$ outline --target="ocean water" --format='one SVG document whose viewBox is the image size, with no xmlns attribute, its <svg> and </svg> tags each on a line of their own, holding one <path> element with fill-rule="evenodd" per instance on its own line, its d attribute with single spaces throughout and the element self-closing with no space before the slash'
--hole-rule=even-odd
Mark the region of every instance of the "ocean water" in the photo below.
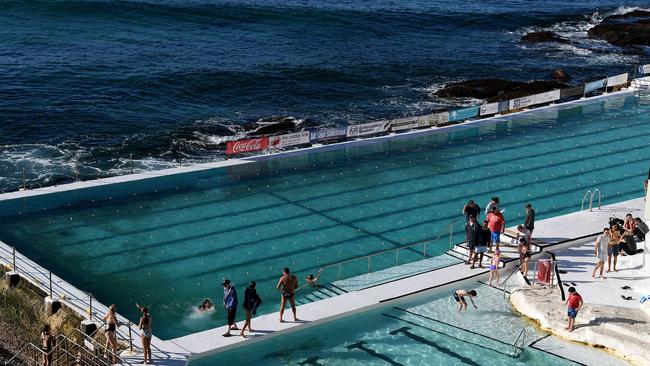
<svg viewBox="0 0 650 366">
<path fill-rule="evenodd" d="M 479 77 L 499 77 L 523 80 L 546 78 L 554 68 L 562 67 L 577 80 L 632 70 L 631 64 L 648 61 L 647 55 L 634 55 L 586 37 L 587 30 L 605 16 L 648 5 L 646 1 L 533 1 L 507 0 L 496 3 L 488 0 L 456 1 L 392 0 L 363 1 L 333 0 L 202 1 L 180 0 L 140 1 L 47 1 L 21 0 L 0 2 L 0 192 L 14 190 L 24 183 L 31 187 L 99 177 L 167 167 L 178 164 L 223 159 L 224 139 L 245 135 L 240 125 L 277 116 L 295 118 L 299 127 L 344 122 L 361 122 L 378 118 L 424 113 L 438 107 L 480 102 L 469 100 L 439 100 L 431 95 L 445 83 Z M 570 44 L 521 45 L 518 40 L 526 31 L 551 29 L 572 40 Z"/>
</svg>

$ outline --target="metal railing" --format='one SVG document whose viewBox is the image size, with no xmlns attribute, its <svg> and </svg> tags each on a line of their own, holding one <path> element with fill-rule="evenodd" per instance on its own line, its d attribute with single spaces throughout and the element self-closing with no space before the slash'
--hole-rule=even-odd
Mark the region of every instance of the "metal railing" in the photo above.
<svg viewBox="0 0 650 366">
<path fill-rule="evenodd" d="M 525 326 L 521 331 L 513 344 L 514 348 L 513 357 L 517 358 L 520 357 L 523 352 L 525 343 Z"/>
<path fill-rule="evenodd" d="M 98 311 L 105 311 L 108 309 L 100 309 L 94 305 L 94 296 L 90 293 L 73 293 L 70 286 L 61 286 L 65 281 L 53 275 L 51 271 L 46 270 L 34 263 L 30 263 L 30 261 L 18 253 L 14 247 L 6 248 L 6 244 L 0 242 L 0 265 L 5 267 L 12 271 L 16 272 L 19 276 L 46 293 L 52 298 L 63 303 L 78 314 L 92 321 L 101 319 L 102 315 Z M 119 327 L 116 330 L 117 340 L 128 344 L 130 350 L 133 350 L 133 332 L 136 336 L 140 333 L 132 331 L 132 323 L 123 317 L 119 317 L 121 322 L 126 325 L 128 324 L 128 334 Z M 94 337 L 103 326 L 102 324 L 92 335 Z"/>
<path fill-rule="evenodd" d="M 601 207 L 602 195 L 599 189 L 597 188 L 593 190 L 589 190 L 584 194 L 581 205 L 581 212 L 582 210 L 583 212 L 585 203 L 588 198 L 589 206 L 590 213 L 593 209 L 593 201 L 596 194 L 598 194 L 598 208 L 600 211 Z"/>
<path fill-rule="evenodd" d="M 318 272 L 323 273 L 336 267 L 337 271 L 336 281 L 342 280 L 341 279 L 342 266 L 349 263 L 363 261 L 367 261 L 367 272 L 364 274 L 372 273 L 372 259 L 377 256 L 384 255 L 391 253 L 394 253 L 395 257 L 395 266 L 398 266 L 400 262 L 400 251 L 409 250 L 422 246 L 422 258 L 427 258 L 427 246 L 432 244 L 439 240 L 444 235 L 446 235 L 446 228 L 434 239 L 419 243 L 415 243 L 370 254 L 361 256 L 327 265 L 320 268 Z M 449 227 L 450 232 L 449 237 L 449 250 L 454 245 L 452 241 L 453 239 L 453 224 L 461 219 L 455 219 L 450 222 Z"/>
</svg>

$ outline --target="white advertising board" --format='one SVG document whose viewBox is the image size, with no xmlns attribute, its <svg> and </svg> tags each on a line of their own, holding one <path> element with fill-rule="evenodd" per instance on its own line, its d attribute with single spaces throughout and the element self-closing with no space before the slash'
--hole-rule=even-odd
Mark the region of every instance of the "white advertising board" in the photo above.
<svg viewBox="0 0 650 366">
<path fill-rule="evenodd" d="M 347 131 L 347 137 L 352 137 L 365 136 L 377 134 L 382 133 L 387 131 L 390 125 L 390 120 L 383 120 L 381 121 L 373 122 L 353 125 L 349 125 Z"/>
<path fill-rule="evenodd" d="M 488 103 L 480 106 L 480 115 L 482 116 L 484 115 L 497 114 L 499 111 L 498 107 L 499 103 Z"/>
<path fill-rule="evenodd" d="M 606 84 L 608 87 L 625 84 L 628 80 L 628 73 L 624 73 L 622 74 L 610 77 L 607 80 L 607 84 Z"/>
<path fill-rule="evenodd" d="M 303 131 L 301 132 L 288 134 L 269 137 L 269 147 L 273 149 L 279 149 L 291 146 L 294 146 L 308 144 L 310 143 L 310 131 Z"/>
</svg>

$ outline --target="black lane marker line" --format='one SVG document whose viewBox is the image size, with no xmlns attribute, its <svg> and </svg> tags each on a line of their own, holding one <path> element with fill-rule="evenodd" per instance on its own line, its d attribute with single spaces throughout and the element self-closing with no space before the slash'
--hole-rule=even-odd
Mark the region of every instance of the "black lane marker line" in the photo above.
<svg viewBox="0 0 650 366">
<path fill-rule="evenodd" d="M 430 328 L 410 321 L 399 317 L 384 313 L 382 315 L 414 326 L 420 328 L 436 333 L 440 334 L 458 341 L 464 343 L 469 344 L 491 351 L 510 357 L 513 355 L 507 353 L 496 350 L 477 343 L 461 339 L 447 333 Z"/>
<path fill-rule="evenodd" d="M 388 357 L 377 352 L 372 349 L 365 346 L 366 342 L 362 341 L 346 346 L 347 349 L 358 349 L 365 352 L 371 356 L 382 360 L 394 366 L 407 366 L 393 360 Z"/>
<path fill-rule="evenodd" d="M 442 324 L 446 325 L 455 329 L 462 330 L 466 332 L 486 338 L 508 346 L 514 346 L 511 344 L 498 339 L 487 336 L 483 334 L 468 330 L 446 322 L 417 313 L 412 311 L 397 307 L 393 307 L 394 309 L 429 320 Z"/>
<path fill-rule="evenodd" d="M 529 347 L 544 353 L 546 353 L 558 358 L 571 362 L 578 365 L 585 366 L 589 366 L 589 365 L 582 363 L 554 353 L 549 351 L 545 350 L 533 345 L 534 346 L 529 346 Z"/>
<path fill-rule="evenodd" d="M 389 334 L 394 335 L 398 333 L 401 333 L 407 337 L 418 342 L 429 346 L 435 349 L 440 352 L 453 357 L 461 361 L 464 365 L 481 366 L 475 362 L 471 359 L 465 356 L 459 354 L 444 347 L 439 346 L 433 342 L 414 334 L 409 331 L 411 328 L 407 327 L 403 327 L 396 330 L 389 333 Z"/>
<path fill-rule="evenodd" d="M 311 357 L 297 364 L 300 366 L 304 366 L 308 365 L 315 366 L 324 366 L 318 361 L 322 359 L 321 358 L 317 356 L 313 357 Z"/>
<path fill-rule="evenodd" d="M 540 341 L 547 338 L 551 336 L 550 332 L 549 334 L 546 335 L 530 343 L 528 346 L 531 347 L 533 346 Z"/>
</svg>

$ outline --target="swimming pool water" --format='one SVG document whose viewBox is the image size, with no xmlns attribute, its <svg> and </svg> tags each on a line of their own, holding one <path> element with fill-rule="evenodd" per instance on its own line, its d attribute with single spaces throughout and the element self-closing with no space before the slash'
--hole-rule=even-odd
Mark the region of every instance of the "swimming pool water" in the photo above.
<svg viewBox="0 0 650 366">
<path fill-rule="evenodd" d="M 462 313 L 457 312 L 455 302 L 448 293 L 429 296 L 334 321 L 327 324 L 271 338 L 246 346 L 246 352 L 236 349 L 203 359 L 191 361 L 189 366 L 244 365 L 379 365 L 484 365 L 575 365 L 575 363 L 536 349 L 525 347 L 520 356 L 516 358 L 514 344 L 521 331 L 525 329 L 523 346 L 545 336 L 530 323 L 513 313 L 502 292 L 491 287 L 479 285 L 476 289 L 478 294 L 476 301 L 478 308 Z M 580 351 L 586 347 L 575 345 L 575 350 Z M 602 359 L 605 365 L 608 358 L 604 355 Z"/>
<path fill-rule="evenodd" d="M 283 267 L 288 266 L 301 278 L 327 264 L 436 237 L 445 231 L 468 199 L 474 199 L 483 207 L 492 195 L 500 196 L 509 226 L 523 220 L 523 205 L 530 202 L 537 208 L 538 219 L 578 211 L 585 190 L 599 187 L 607 204 L 640 196 L 650 154 L 650 107 L 631 96 L 501 118 L 502 122 L 471 126 L 455 131 L 266 160 L 233 167 L 99 187 L 0 203 L 0 238 L 83 290 L 91 292 L 104 304 L 116 303 L 120 313 L 136 321 L 135 301 L 151 306 L 156 319 L 155 335 L 168 339 L 225 324 L 225 315 L 218 311 L 212 316 L 196 318 L 193 310 L 205 296 L 221 301 L 221 278 L 231 278 L 243 296 L 243 287 L 251 280 L 257 281 L 259 293 L 265 301 L 260 310 L 263 314 L 277 310 L 278 294 L 274 287 Z M 443 254 L 450 242 L 447 236 L 427 249 L 429 255 Z M 394 256 L 373 262 L 374 271 L 394 264 Z M 416 260 L 417 252 L 401 261 Z"/>
</svg>

